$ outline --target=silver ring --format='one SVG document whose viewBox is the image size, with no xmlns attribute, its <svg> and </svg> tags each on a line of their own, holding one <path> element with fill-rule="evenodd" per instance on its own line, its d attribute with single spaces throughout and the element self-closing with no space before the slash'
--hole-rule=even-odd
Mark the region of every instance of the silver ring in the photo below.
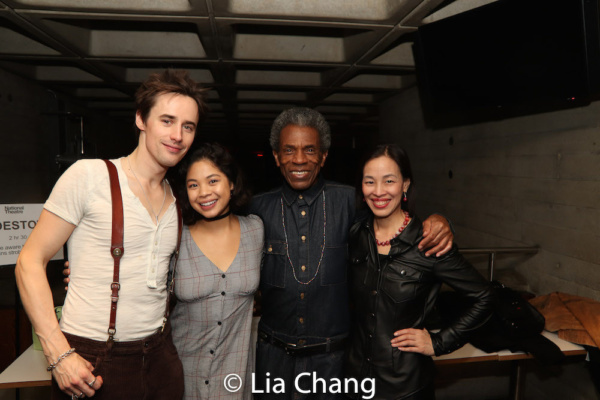
<svg viewBox="0 0 600 400">
<path fill-rule="evenodd" d="M 79 396 L 74 394 L 71 395 L 71 400 L 74 400 L 79 399 Z"/>
<path fill-rule="evenodd" d="M 95 383 L 97 378 L 95 377 L 92 382 L 87 383 L 89 387 L 91 387 L 92 388 Z"/>
</svg>

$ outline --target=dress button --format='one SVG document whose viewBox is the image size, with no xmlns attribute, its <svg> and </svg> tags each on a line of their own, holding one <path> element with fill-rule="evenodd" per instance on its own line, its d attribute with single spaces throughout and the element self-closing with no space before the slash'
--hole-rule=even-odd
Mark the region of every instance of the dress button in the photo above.
<svg viewBox="0 0 600 400">
<path fill-rule="evenodd" d="M 302 271 L 305 271 L 306 270 L 306 266 L 304 265 L 302 265 L 301 268 Z"/>
<path fill-rule="evenodd" d="M 208 385 L 209 383 L 209 381 L 207 380 L 205 380 L 205 384 Z"/>
<path fill-rule="evenodd" d="M 303 197 L 302 195 L 301 195 L 299 195 L 299 199 L 301 199 L 302 201 Z"/>
<path fill-rule="evenodd" d="M 272 252 L 273 251 L 272 247 L 269 247 L 268 250 L 268 252 Z"/>
<path fill-rule="evenodd" d="M 370 316 L 374 318 L 375 317 L 375 313 L 371 313 Z"/>
<path fill-rule="evenodd" d="M 221 293 L 222 296 L 225 296 L 225 292 L 223 290 Z"/>
<path fill-rule="evenodd" d="M 303 292 L 301 293 L 300 294 L 300 298 L 303 299 L 305 298 L 305 293 Z"/>
<path fill-rule="evenodd" d="M 371 295 L 375 296 L 376 294 L 377 296 L 377 290 L 373 290 L 372 292 L 371 290 Z"/>
<path fill-rule="evenodd" d="M 303 234 L 301 237 L 302 242 L 305 242 L 306 238 L 305 234 L 304 236 Z"/>
<path fill-rule="evenodd" d="M 224 274 L 222 274 L 222 278 L 225 278 L 227 276 Z"/>
<path fill-rule="evenodd" d="M 299 321 L 302 325 L 304 323 L 304 319 L 301 317 L 300 316 Z"/>
<path fill-rule="evenodd" d="M 403 276 L 407 275 L 406 274 L 406 270 L 401 270 L 400 274 Z"/>
<path fill-rule="evenodd" d="M 220 321 L 219 320 L 217 324 L 220 326 L 222 325 L 222 322 Z"/>
<path fill-rule="evenodd" d="M 210 354 L 214 354 L 214 350 L 210 350 Z"/>
<path fill-rule="evenodd" d="M 302 210 L 304 211 L 301 211 L 301 215 L 304 216 L 306 215 L 306 211 Z"/>
</svg>

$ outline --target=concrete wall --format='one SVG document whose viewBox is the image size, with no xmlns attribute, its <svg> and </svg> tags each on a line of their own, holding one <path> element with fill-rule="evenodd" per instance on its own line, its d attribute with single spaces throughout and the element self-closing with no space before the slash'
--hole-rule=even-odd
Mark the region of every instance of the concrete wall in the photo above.
<svg viewBox="0 0 600 400">
<path fill-rule="evenodd" d="M 542 294 L 560 291 L 600 300 L 600 151 L 600 102 L 587 107 L 436 131 L 425 129 L 416 86 L 384 102 L 380 109 L 381 125 L 379 135 L 380 142 L 396 142 L 408 149 L 419 191 L 418 204 L 420 214 L 439 212 L 446 214 L 454 223 L 457 243 L 462 247 L 540 246 L 540 251 L 534 256 L 502 256 L 498 261 L 499 279 L 507 284 Z M 474 264 L 484 266 L 486 258 L 473 259 Z"/>
</svg>

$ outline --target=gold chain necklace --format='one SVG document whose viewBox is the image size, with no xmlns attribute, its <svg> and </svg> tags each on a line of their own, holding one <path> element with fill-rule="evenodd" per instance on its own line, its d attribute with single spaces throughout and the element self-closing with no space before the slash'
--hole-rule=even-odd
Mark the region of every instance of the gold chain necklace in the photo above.
<svg viewBox="0 0 600 400">
<path fill-rule="evenodd" d="M 158 213 L 155 213 L 151 203 L 148 196 L 145 191 L 130 163 L 129 156 L 126 156 L 129 168 L 141 189 L 148 204 L 150 208 L 152 215 L 155 217 L 156 225 L 158 225 L 158 218 L 164 206 L 166 199 L 166 190 L 164 177 L 162 181 L 163 189 L 163 200 L 161 206 Z"/>
<path fill-rule="evenodd" d="M 296 272 L 289 253 L 289 246 L 286 229 L 285 222 L 284 210 L 283 199 L 283 195 L 280 199 L 281 204 L 282 220 L 283 229 L 285 240 L 286 253 L 287 257 L 292 269 L 294 279 L 300 284 L 307 285 L 311 283 L 316 277 L 318 275 L 323 258 L 325 248 L 326 240 L 326 208 L 325 189 L 323 189 L 323 216 L 324 220 L 323 227 L 323 244 L 321 249 L 321 253 L 320 257 L 315 274 L 309 281 L 305 282 L 299 280 L 296 274 Z"/>
</svg>

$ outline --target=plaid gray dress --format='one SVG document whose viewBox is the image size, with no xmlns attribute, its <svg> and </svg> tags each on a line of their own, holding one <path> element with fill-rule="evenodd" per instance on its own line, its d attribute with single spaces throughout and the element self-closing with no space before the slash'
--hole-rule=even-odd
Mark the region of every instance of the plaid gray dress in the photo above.
<svg viewBox="0 0 600 400">
<path fill-rule="evenodd" d="M 173 332 L 173 340 L 183 364 L 185 381 L 185 399 L 251 399 L 251 374 L 254 364 L 251 340 L 251 330 L 254 294 L 258 287 L 263 243 L 263 223 L 256 215 L 245 217 L 239 217 L 241 232 L 240 246 L 233 262 L 226 272 L 221 271 L 202 253 L 193 240 L 187 227 L 183 230 L 179 261 L 175 278 L 175 291 L 178 301 L 171 317 Z M 244 382 L 234 379 L 229 382 L 230 387 L 242 386 L 238 391 L 230 392 L 224 386 L 224 380 L 230 374 L 237 374 Z"/>
</svg>

